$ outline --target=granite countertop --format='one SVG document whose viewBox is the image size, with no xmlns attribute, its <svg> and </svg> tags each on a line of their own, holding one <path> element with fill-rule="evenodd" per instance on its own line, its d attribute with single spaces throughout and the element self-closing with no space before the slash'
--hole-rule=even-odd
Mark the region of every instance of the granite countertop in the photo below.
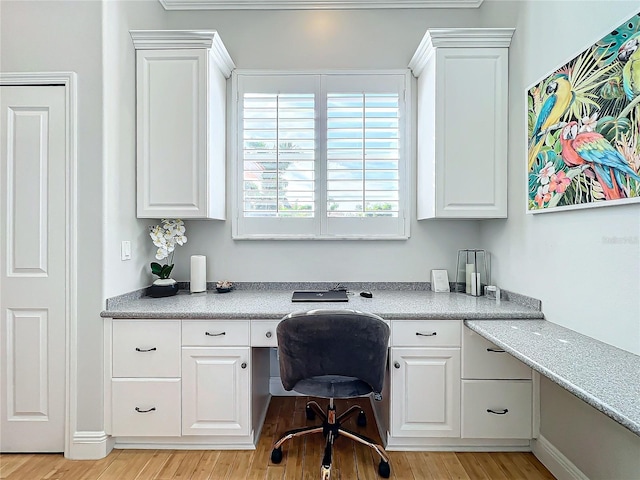
<svg viewBox="0 0 640 480">
<path fill-rule="evenodd" d="M 498 304 L 492 299 L 485 297 L 474 297 L 459 293 L 435 293 L 429 290 L 412 291 L 404 290 L 371 290 L 373 298 L 364 298 L 358 295 L 360 290 L 353 290 L 355 295 L 349 295 L 349 302 L 303 303 L 291 303 L 292 290 L 240 290 L 220 294 L 214 291 L 203 293 L 190 294 L 187 290 L 181 290 L 176 296 L 163 298 L 142 297 L 138 298 L 124 298 L 109 302 L 106 310 L 101 313 L 102 317 L 114 318 L 239 319 L 278 319 L 294 311 L 322 308 L 354 309 L 375 313 L 386 319 L 503 319 L 511 318 L 528 319 L 544 318 L 539 308 L 510 301 L 502 301 Z"/>
<path fill-rule="evenodd" d="M 467 320 L 465 325 L 567 390 L 579 398 L 640 436 L 640 356 L 617 348 L 545 320 L 524 321 L 514 320 L 493 321 L 477 320 Z"/>
</svg>

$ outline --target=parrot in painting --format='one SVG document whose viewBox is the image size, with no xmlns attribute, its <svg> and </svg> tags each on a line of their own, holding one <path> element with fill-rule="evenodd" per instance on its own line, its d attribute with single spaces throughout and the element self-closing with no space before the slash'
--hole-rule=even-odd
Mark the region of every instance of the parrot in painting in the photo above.
<svg viewBox="0 0 640 480">
<path fill-rule="evenodd" d="M 628 100 L 631 101 L 640 94 L 640 32 L 638 32 L 622 45 L 618 51 L 617 59 L 623 64 L 622 80 L 623 78 L 623 88 Z"/>
<path fill-rule="evenodd" d="M 590 131 L 578 132 L 578 122 L 572 121 L 563 128 L 560 139 L 562 148 L 561 156 L 565 164 L 570 167 L 587 166 L 591 168 L 595 174 L 596 178 L 602 187 L 606 200 L 625 198 L 624 181 L 623 176 L 627 175 L 640 183 L 640 176 L 631 168 L 622 154 L 617 150 L 599 133 Z"/>
<path fill-rule="evenodd" d="M 548 96 L 543 105 L 536 120 L 531 137 L 531 143 L 534 144 L 541 140 L 544 131 L 551 126 L 556 124 L 570 107 L 575 99 L 575 92 L 572 91 L 572 86 L 568 79 L 568 75 L 560 73 L 553 76 L 545 91 Z"/>
</svg>

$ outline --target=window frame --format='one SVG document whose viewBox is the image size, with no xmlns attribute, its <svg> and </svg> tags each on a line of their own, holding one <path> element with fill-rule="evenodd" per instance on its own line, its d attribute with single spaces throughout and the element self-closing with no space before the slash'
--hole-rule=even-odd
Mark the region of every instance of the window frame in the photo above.
<svg viewBox="0 0 640 480">
<path fill-rule="evenodd" d="M 232 238 L 238 240 L 407 240 L 410 235 L 410 190 L 409 183 L 413 154 L 411 147 L 412 126 L 411 77 L 408 69 L 335 71 L 280 71 L 239 69 L 232 72 L 232 81 L 230 119 L 229 153 L 232 173 L 231 200 Z M 325 112 L 315 117 L 316 141 L 315 191 L 316 215 L 312 218 L 243 217 L 243 188 L 244 162 L 242 156 L 243 150 L 241 146 L 243 129 L 240 97 L 244 92 L 244 81 L 264 82 L 263 91 L 246 90 L 252 93 L 275 93 L 272 86 L 281 81 L 286 85 L 308 82 L 316 84 L 316 91 L 325 95 L 319 95 L 315 102 L 315 112 Z M 343 218 L 327 217 L 326 210 L 327 172 L 326 165 L 327 119 L 326 93 L 340 93 L 331 91 L 322 92 L 324 82 L 342 81 L 351 82 L 359 76 L 364 80 L 358 85 L 374 86 L 373 90 L 363 89 L 367 93 L 379 93 L 383 90 L 376 83 L 394 81 L 381 78 L 392 75 L 398 83 L 399 105 L 399 142 L 400 156 L 398 166 L 399 211 L 397 217 L 349 217 Z M 302 93 L 283 89 L 282 93 Z"/>
</svg>

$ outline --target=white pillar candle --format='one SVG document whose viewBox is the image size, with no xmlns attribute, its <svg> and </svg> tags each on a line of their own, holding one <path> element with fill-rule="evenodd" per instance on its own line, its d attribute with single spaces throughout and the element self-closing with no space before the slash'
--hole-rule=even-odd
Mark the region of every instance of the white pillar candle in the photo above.
<svg viewBox="0 0 640 480">
<path fill-rule="evenodd" d="M 470 287 L 470 292 L 472 296 L 477 296 L 477 291 L 476 278 L 477 278 L 475 274 L 471 274 L 470 276 L 471 280 Z"/>
<path fill-rule="evenodd" d="M 206 256 L 202 255 L 191 255 L 191 260 L 190 290 L 193 293 L 206 291 Z"/>
<path fill-rule="evenodd" d="M 475 268 L 475 264 L 466 264 L 466 279 L 465 292 L 468 294 L 472 294 L 472 279 L 474 278 Z"/>
<path fill-rule="evenodd" d="M 482 290 L 480 273 L 477 273 L 475 274 L 476 278 L 476 289 L 474 295 L 479 296 L 483 295 L 482 294 Z"/>
</svg>

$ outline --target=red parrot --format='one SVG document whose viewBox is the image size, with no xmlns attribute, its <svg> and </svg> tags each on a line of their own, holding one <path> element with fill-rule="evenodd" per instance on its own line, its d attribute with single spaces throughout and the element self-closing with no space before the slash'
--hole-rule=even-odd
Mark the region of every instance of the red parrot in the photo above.
<svg viewBox="0 0 640 480">
<path fill-rule="evenodd" d="M 628 176 L 640 183 L 640 177 L 629 165 L 621 153 L 617 150 L 600 134 L 596 132 L 584 132 L 578 133 L 578 123 L 572 120 L 561 131 L 562 159 L 567 166 L 572 167 L 587 165 L 594 171 L 596 178 L 602 187 L 606 200 L 625 198 L 627 196 L 624 187 L 624 176 Z"/>
</svg>

